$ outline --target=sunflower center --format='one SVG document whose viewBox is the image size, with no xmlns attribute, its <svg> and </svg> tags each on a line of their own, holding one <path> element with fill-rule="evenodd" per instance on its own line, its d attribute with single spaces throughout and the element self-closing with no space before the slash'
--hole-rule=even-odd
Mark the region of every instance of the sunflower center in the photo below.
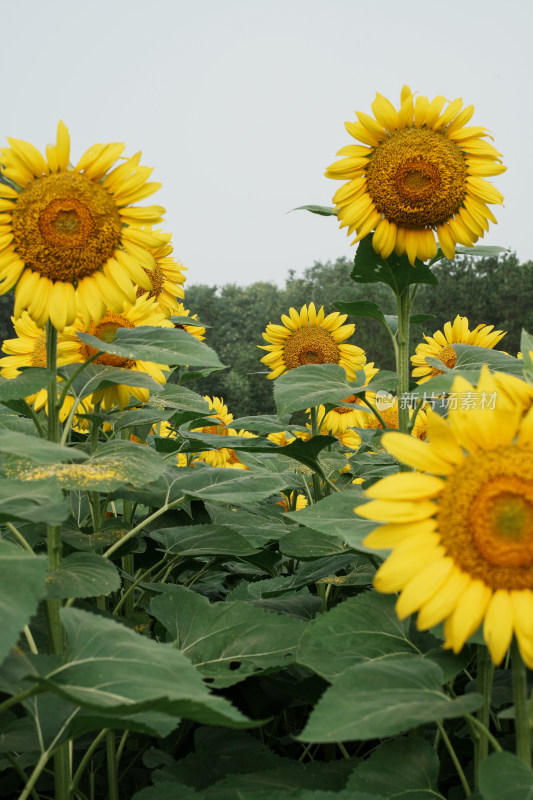
<svg viewBox="0 0 533 800">
<path fill-rule="evenodd" d="M 341 414 L 352 413 L 354 409 L 347 408 L 342 406 L 338 406 L 333 409 L 336 413 Z M 343 398 L 343 402 L 348 403 L 354 404 L 358 402 L 359 398 L 354 395 L 352 395 L 346 398 Z"/>
<path fill-rule="evenodd" d="M 121 222 L 117 207 L 112 197 L 100 184 L 72 171 L 39 178 L 20 192 L 12 216 L 15 249 L 22 260 L 31 268 L 49 279 L 74 282 L 99 270 L 113 254 L 120 243 Z"/>
<path fill-rule="evenodd" d="M 321 328 L 307 326 L 293 331 L 287 340 L 284 347 L 283 358 L 287 371 L 305 364 L 339 363 L 340 355 L 339 349 L 329 332 Z"/>
<path fill-rule="evenodd" d="M 161 268 L 157 262 L 153 271 L 143 268 L 144 271 L 148 276 L 152 285 L 151 292 L 141 287 L 138 287 L 137 292 L 137 297 L 148 294 L 148 296 L 157 298 L 159 294 L 163 291 L 163 286 L 165 277 Z"/>
<path fill-rule="evenodd" d="M 43 331 L 36 337 L 31 356 L 32 367 L 45 367 L 46 369 L 47 363 L 46 338 L 46 333 Z"/>
<path fill-rule="evenodd" d="M 457 356 L 456 352 L 451 344 L 447 344 L 439 353 L 432 356 L 437 359 L 443 363 L 447 367 L 452 369 L 455 365 Z M 443 371 L 433 366 L 431 372 L 431 377 L 438 375 L 443 374 Z"/>
<path fill-rule="evenodd" d="M 112 312 L 107 312 L 97 325 L 92 320 L 89 328 L 88 333 L 98 338 L 105 343 L 110 343 L 115 339 L 116 333 L 119 328 L 133 328 L 136 326 L 129 320 L 124 315 Z M 101 364 L 114 367 L 119 367 L 130 369 L 134 366 L 135 361 L 119 356 L 105 353 L 95 358 L 95 363 Z M 84 344 L 82 348 L 83 361 L 98 352 L 97 348 Z"/>
<path fill-rule="evenodd" d="M 381 416 L 388 428 L 397 429 L 399 428 L 399 416 L 396 404 L 393 408 L 387 408 L 379 411 Z M 383 427 L 376 416 L 372 412 L 367 415 L 368 418 L 365 427 L 370 428 L 381 428 Z"/>
<path fill-rule="evenodd" d="M 378 210 L 389 220 L 404 227 L 434 226 L 443 222 L 459 210 L 466 193 L 467 168 L 460 148 L 442 133 L 427 129 L 409 128 L 397 131 L 377 146 L 370 158 L 367 170 L 368 191 Z"/>
<path fill-rule="evenodd" d="M 443 545 L 461 568 L 474 578 L 479 578 L 494 589 L 529 589 L 533 584 L 533 456 L 529 449 L 516 445 L 511 445 L 467 458 L 448 483 L 438 502 L 438 523 Z"/>
</svg>

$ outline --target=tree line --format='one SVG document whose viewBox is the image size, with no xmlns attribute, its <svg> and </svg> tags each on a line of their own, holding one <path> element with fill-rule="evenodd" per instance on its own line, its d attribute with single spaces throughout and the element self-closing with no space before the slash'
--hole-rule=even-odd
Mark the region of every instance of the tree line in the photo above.
<svg viewBox="0 0 533 800">
<path fill-rule="evenodd" d="M 357 284 L 351 280 L 352 262 L 344 257 L 326 263 L 316 262 L 299 276 L 291 269 L 282 288 L 263 280 L 244 287 L 229 283 L 222 286 L 195 285 L 186 286 L 185 305 L 207 326 L 205 342 L 215 349 L 227 369 L 200 379 L 190 386 L 201 393 L 224 398 L 234 416 L 270 413 L 274 411 L 272 382 L 266 379 L 269 370 L 259 361 L 264 352 L 257 347 L 265 343 L 261 335 L 269 322 L 281 324 L 281 316 L 292 306 L 298 309 L 312 301 L 329 313 L 337 301 L 369 300 L 378 304 L 385 314 L 394 314 L 396 310 L 392 292 L 382 284 Z M 414 311 L 418 314 L 433 314 L 436 319 L 412 326 L 411 351 L 421 341 L 423 332 L 430 335 L 458 314 L 468 317 L 472 328 L 480 322 L 508 332 L 498 347 L 514 355 L 519 348 L 521 328 L 533 332 L 533 261 L 520 263 L 514 253 L 506 253 L 498 257 L 478 259 L 459 257 L 452 262 L 444 261 L 433 268 L 440 284 L 419 286 Z M 383 369 L 394 369 L 394 362 L 389 335 L 377 320 L 349 317 L 347 321 L 355 323 L 355 335 L 349 340 L 366 350 L 367 359 Z M 11 321 L 13 295 L 0 295 L 0 339 L 14 336 Z"/>
</svg>

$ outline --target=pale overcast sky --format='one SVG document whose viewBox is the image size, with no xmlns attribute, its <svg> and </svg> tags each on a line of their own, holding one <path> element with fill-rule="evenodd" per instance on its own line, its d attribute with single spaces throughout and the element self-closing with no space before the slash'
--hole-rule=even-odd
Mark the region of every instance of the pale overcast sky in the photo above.
<svg viewBox="0 0 533 800">
<path fill-rule="evenodd" d="M 142 149 L 142 163 L 155 167 L 152 179 L 161 181 L 164 187 L 147 201 L 167 207 L 165 230 L 172 231 L 176 256 L 188 267 L 188 283 L 225 284 L 270 280 L 282 285 L 290 268 L 300 272 L 315 261 L 354 255 L 354 249 L 335 220 L 288 210 L 307 203 L 329 205 L 338 183 L 322 176 L 340 148 L 351 141 L 342 124 L 360 110 L 369 113 L 377 90 L 398 105 L 402 83 L 431 98 L 438 94 L 476 106 L 472 123 L 488 127 L 509 171 L 491 181 L 505 194 L 505 208 L 492 207 L 499 222 L 482 241 L 515 249 L 522 260 L 533 259 L 531 239 L 532 132 L 532 12 L 529 0 L 450 0 L 432 3 L 428 0 L 215 0 L 45 0 L 0 0 L 2 35 L 2 105 L 0 141 L 10 136 L 30 141 L 40 148 L 53 141 L 59 117 L 70 127 L 73 160 L 94 142 L 125 141 L 128 155 Z"/>
</svg>

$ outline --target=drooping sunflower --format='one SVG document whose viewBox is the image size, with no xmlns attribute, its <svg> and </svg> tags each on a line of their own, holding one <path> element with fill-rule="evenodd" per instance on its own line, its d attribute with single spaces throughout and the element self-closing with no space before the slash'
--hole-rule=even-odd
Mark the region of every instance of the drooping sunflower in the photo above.
<svg viewBox="0 0 533 800">
<path fill-rule="evenodd" d="M 146 274 L 151 285 L 151 290 L 147 290 L 141 286 L 137 288 L 137 296 L 147 295 L 155 298 L 162 313 L 167 317 L 173 314 L 181 314 L 180 309 L 182 305 L 177 298 L 184 299 L 184 290 L 182 285 L 186 279 L 182 271 L 188 269 L 171 256 L 173 249 L 171 242 L 171 234 L 160 231 L 153 231 L 147 225 L 145 229 L 149 231 L 154 237 L 160 241 L 160 246 L 150 251 L 155 261 L 155 266 L 153 270 L 145 269 Z"/>
<path fill-rule="evenodd" d="M 500 153 L 484 139 L 489 135 L 484 127 L 467 125 L 474 112 L 473 105 L 462 109 L 462 99 L 451 101 L 445 110 L 446 98 L 437 95 L 431 102 L 426 96 L 415 97 L 408 86 L 404 85 L 398 112 L 387 98 L 378 93 L 372 107 L 375 118 L 357 111 L 358 122 L 345 122 L 348 133 L 361 144 L 344 146 L 337 155 L 344 157 L 328 167 L 325 174 L 330 178 L 347 181 L 333 196 L 341 227 L 348 226 L 348 235 L 357 232 L 354 244 L 374 230 L 372 242 L 375 251 L 386 258 L 394 251 L 398 255 L 406 253 L 412 265 L 417 257 L 424 262 L 437 254 L 436 234 L 443 253 L 449 259 L 454 259 L 456 243 L 471 246 L 488 230 L 488 221 L 497 222 L 486 204 L 502 204 L 503 196 L 484 178 L 500 174 L 506 169 L 500 162 Z"/>
<path fill-rule="evenodd" d="M 515 633 L 525 664 L 533 668 L 533 408 L 525 415 L 497 392 L 497 383 L 485 366 L 476 388 L 459 376 L 453 384 L 453 391 L 477 400 L 473 408 L 451 410 L 447 420 L 428 410 L 428 444 L 398 432 L 385 433 L 381 443 L 393 456 L 419 472 L 401 473 L 383 478 L 366 492 L 373 501 L 356 509 L 359 516 L 388 523 L 373 531 L 365 540 L 365 546 L 394 550 L 376 574 L 374 586 L 383 593 L 401 592 L 396 607 L 400 619 L 418 611 L 418 629 L 426 629 L 444 621 L 445 646 L 458 652 L 483 621 L 483 635 L 494 663 L 500 663 Z M 496 392 L 496 407 L 487 409 L 482 397 Z"/>
<path fill-rule="evenodd" d="M 268 324 L 266 330 L 262 335 L 269 345 L 259 347 L 269 352 L 261 359 L 272 371 L 267 377 L 273 380 L 284 372 L 303 365 L 329 363 L 338 364 L 345 369 L 348 380 L 354 380 L 356 371 L 362 369 L 365 362 L 365 352 L 359 347 L 343 342 L 353 334 L 355 328 L 353 324 L 344 325 L 347 315 L 334 312 L 326 316 L 322 306 L 317 313 L 314 303 L 303 305 L 299 313 L 292 307 L 288 315 L 282 315 L 283 325 Z"/>
<path fill-rule="evenodd" d="M 11 379 L 20 374 L 20 367 L 47 367 L 46 338 L 46 329 L 38 327 L 26 311 L 17 319 L 11 317 L 17 338 L 3 340 L 2 349 L 7 355 L 0 359 L 0 373 L 4 378 Z M 57 348 L 57 365 L 61 366 L 79 361 L 79 340 L 76 335 L 76 331 L 82 328 L 81 324 L 65 327 Z M 48 397 L 46 388 L 42 388 L 35 394 L 25 397 L 26 402 L 34 407 L 37 412 L 44 407 L 48 413 Z M 60 421 L 64 421 L 68 416 L 72 408 L 74 397 L 67 396 L 59 412 Z M 79 407 L 79 413 L 88 413 L 92 406 L 87 397 Z"/>
<path fill-rule="evenodd" d="M 136 283 L 150 291 L 151 283 L 144 270 L 155 268 L 155 261 L 150 249 L 160 247 L 160 240 L 142 226 L 160 223 L 164 209 L 159 206 L 139 207 L 132 205 L 152 194 L 162 184 L 147 181 L 153 169 L 138 165 L 142 154 L 138 153 L 112 168 L 126 146 L 120 143 L 97 144 L 88 149 L 74 167 L 70 166 L 70 136 L 64 122 L 59 122 L 56 144 L 46 146 L 46 160 L 31 143 L 9 138 L 10 147 L 0 148 L 0 292 L 5 293 L 15 285 L 15 317 L 26 309 L 40 328 L 49 318 L 58 330 L 72 324 L 79 311 L 87 325 L 92 318 L 97 323 L 108 309 L 121 313 L 125 299 L 134 302 Z"/>
<path fill-rule="evenodd" d="M 189 325 L 185 324 L 183 325 L 176 323 L 175 327 L 184 329 L 200 341 L 205 340 L 205 328 L 198 325 Z M 175 310 L 172 311 L 172 315 L 179 316 L 190 316 L 193 321 L 197 318 L 197 314 L 190 315 L 190 310 L 185 308 L 182 303 L 177 303 Z"/>
<path fill-rule="evenodd" d="M 479 346 L 491 349 L 495 347 L 507 333 L 499 330 L 495 330 L 493 325 L 478 324 L 473 330 L 469 329 L 468 318 L 457 315 L 453 323 L 446 321 L 442 331 L 438 330 L 430 338 L 424 334 L 425 343 L 421 343 L 416 347 L 415 355 L 411 356 L 413 367 L 413 377 L 418 378 L 418 383 L 422 384 L 437 375 L 442 374 L 441 370 L 429 364 L 426 359 L 427 356 L 437 359 L 450 369 L 455 365 L 457 354 L 452 344 L 466 344 Z"/>
<path fill-rule="evenodd" d="M 84 331 L 106 342 L 112 342 L 119 328 L 133 328 L 141 326 L 173 327 L 171 322 L 160 312 L 154 299 L 145 296 L 137 299 L 134 304 L 126 303 L 122 313 L 109 311 L 96 323 L 92 320 L 88 326 L 81 326 Z M 106 411 L 116 405 L 121 410 L 130 403 L 130 394 L 140 402 L 147 402 L 149 398 L 149 390 L 143 387 L 131 386 L 123 383 L 102 388 L 90 396 L 94 404 L 100 402 Z M 166 380 L 163 370 L 168 370 L 169 366 L 147 361 L 130 359 L 104 352 L 95 359 L 96 364 L 144 372 L 160 384 L 164 384 Z M 76 361 L 84 361 L 98 351 L 78 339 Z M 61 333 L 57 339 L 61 344 L 63 337 Z"/>
</svg>

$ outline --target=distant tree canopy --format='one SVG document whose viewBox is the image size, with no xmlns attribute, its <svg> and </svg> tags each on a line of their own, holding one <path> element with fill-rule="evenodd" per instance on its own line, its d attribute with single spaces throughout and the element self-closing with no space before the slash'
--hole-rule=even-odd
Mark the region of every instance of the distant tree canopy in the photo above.
<svg viewBox="0 0 533 800">
<path fill-rule="evenodd" d="M 299 276 L 290 270 L 283 289 L 263 281 L 245 287 L 229 284 L 220 286 L 190 285 L 186 291 L 186 305 L 209 326 L 205 341 L 217 351 L 221 359 L 230 369 L 198 381 L 195 388 L 204 394 L 222 396 L 235 416 L 273 412 L 272 382 L 266 379 L 267 370 L 259 360 L 264 353 L 257 346 L 264 343 L 261 335 L 269 322 L 280 323 L 280 316 L 293 306 L 299 310 L 302 305 L 313 301 L 317 307 L 324 306 L 326 312 L 333 311 L 335 301 L 369 300 L 377 303 L 385 314 L 395 314 L 395 298 L 387 286 L 379 284 L 355 284 L 350 277 L 352 263 L 344 257 L 332 262 L 316 263 Z M 433 269 L 439 280 L 439 286 L 419 286 L 414 313 L 435 314 L 435 320 L 412 326 L 411 352 L 422 339 L 422 333 L 431 334 L 457 315 L 467 316 L 472 328 L 479 323 L 490 324 L 508 332 L 499 347 L 512 354 L 518 352 L 521 328 L 533 331 L 533 262 L 519 263 L 515 254 L 509 253 L 496 258 L 475 259 L 467 257 L 442 262 Z M 368 361 L 374 361 L 378 367 L 392 369 L 394 362 L 390 340 L 386 331 L 377 321 L 371 319 L 349 318 L 357 326 L 352 341 L 365 349 Z"/>
<path fill-rule="evenodd" d="M 272 382 L 266 379 L 267 369 L 259 360 L 264 353 L 257 346 L 265 343 L 261 335 L 269 322 L 280 323 L 280 317 L 292 306 L 298 309 L 312 301 L 328 313 L 334 310 L 335 301 L 369 300 L 378 304 L 386 315 L 396 313 L 395 300 L 391 291 L 382 284 L 355 284 L 350 277 L 352 263 L 345 257 L 334 262 L 316 263 L 299 276 L 290 270 L 283 288 L 267 282 L 258 282 L 245 287 L 229 284 L 222 286 L 192 285 L 186 288 L 185 305 L 207 325 L 206 342 L 216 350 L 221 360 L 229 369 L 200 380 L 190 386 L 203 394 L 222 396 L 234 416 L 269 413 L 274 410 Z M 533 262 L 519 263 L 515 254 L 509 253 L 496 258 L 476 259 L 465 257 L 442 262 L 433 269 L 439 280 L 439 286 L 419 286 L 414 313 L 435 314 L 435 319 L 420 325 L 412 325 L 411 352 L 422 339 L 422 333 L 431 334 L 457 315 L 467 316 L 472 328 L 482 322 L 508 332 L 498 347 L 514 355 L 518 351 L 522 327 L 533 333 Z M 373 319 L 348 318 L 357 325 L 351 341 L 366 350 L 367 360 L 384 369 L 394 369 L 394 361 L 389 336 L 383 327 Z M 13 295 L 0 296 L 0 338 L 9 338 L 14 336 L 10 318 L 13 306 Z"/>
</svg>

